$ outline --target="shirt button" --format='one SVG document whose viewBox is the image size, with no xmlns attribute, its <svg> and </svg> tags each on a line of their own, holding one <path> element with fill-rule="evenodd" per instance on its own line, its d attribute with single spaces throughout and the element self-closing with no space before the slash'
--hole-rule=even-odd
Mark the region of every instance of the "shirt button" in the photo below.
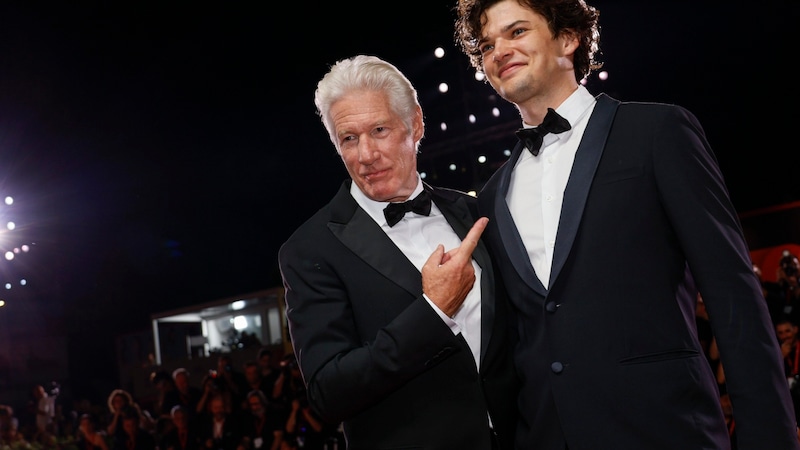
<svg viewBox="0 0 800 450">
<path fill-rule="evenodd" d="M 562 363 L 558 362 L 553 362 L 551 365 L 551 369 L 554 373 L 559 374 L 563 371 L 564 367 Z"/>
</svg>

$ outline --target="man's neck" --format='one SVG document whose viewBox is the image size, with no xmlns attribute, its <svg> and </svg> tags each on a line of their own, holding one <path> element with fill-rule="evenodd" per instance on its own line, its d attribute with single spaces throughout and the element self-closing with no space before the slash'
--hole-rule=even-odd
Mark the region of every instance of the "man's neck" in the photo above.
<svg viewBox="0 0 800 450">
<path fill-rule="evenodd" d="M 538 126 L 543 120 L 547 112 L 548 108 L 556 109 L 578 89 L 579 85 L 575 82 L 554 88 L 541 95 L 533 97 L 523 103 L 517 104 L 516 106 L 525 124 L 532 126 Z"/>
</svg>

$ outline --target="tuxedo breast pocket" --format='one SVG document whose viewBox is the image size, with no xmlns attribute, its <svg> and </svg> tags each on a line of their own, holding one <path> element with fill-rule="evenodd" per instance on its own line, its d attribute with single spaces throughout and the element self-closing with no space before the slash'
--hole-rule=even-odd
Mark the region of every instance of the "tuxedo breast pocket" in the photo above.
<svg viewBox="0 0 800 450">
<path fill-rule="evenodd" d="M 682 348 L 673 349 L 637 355 L 633 355 L 620 359 L 619 363 L 623 365 L 643 364 L 650 363 L 677 360 L 689 358 L 695 358 L 701 355 L 696 349 Z"/>
<path fill-rule="evenodd" d="M 595 180 L 596 184 L 608 184 L 615 183 L 638 178 L 643 176 L 645 173 L 644 168 L 640 165 L 617 165 L 603 167 L 597 172 Z"/>
</svg>

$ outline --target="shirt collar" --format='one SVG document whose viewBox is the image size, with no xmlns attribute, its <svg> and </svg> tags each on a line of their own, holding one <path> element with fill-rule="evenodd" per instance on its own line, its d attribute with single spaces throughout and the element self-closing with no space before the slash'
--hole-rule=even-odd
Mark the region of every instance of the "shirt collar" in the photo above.
<svg viewBox="0 0 800 450">
<path fill-rule="evenodd" d="M 351 195 L 359 206 L 382 227 L 389 227 L 384 215 L 383 210 L 390 202 L 381 202 L 370 199 L 360 190 L 356 183 L 351 183 L 350 192 Z M 417 185 L 408 199 L 414 199 L 423 189 L 423 185 L 419 174 L 417 174 Z"/>
<path fill-rule="evenodd" d="M 575 91 L 556 108 L 556 112 L 567 120 L 573 127 L 591 107 L 596 100 L 583 85 L 579 85 Z M 534 126 L 523 122 L 524 128 L 533 128 Z M 566 132 L 570 134 L 571 130 Z"/>
</svg>

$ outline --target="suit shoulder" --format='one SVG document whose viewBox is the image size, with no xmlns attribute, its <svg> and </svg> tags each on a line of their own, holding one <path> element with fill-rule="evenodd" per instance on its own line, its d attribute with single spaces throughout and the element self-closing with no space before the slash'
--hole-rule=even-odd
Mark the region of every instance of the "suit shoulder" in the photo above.
<svg viewBox="0 0 800 450">
<path fill-rule="evenodd" d="M 614 120 L 613 131 L 627 130 L 625 131 L 636 130 L 643 132 L 649 130 L 656 133 L 662 132 L 672 136 L 678 130 L 692 130 L 693 134 L 705 135 L 703 126 L 697 117 L 689 110 L 679 105 L 673 104 L 650 102 L 622 102 L 618 108 Z"/>
</svg>

